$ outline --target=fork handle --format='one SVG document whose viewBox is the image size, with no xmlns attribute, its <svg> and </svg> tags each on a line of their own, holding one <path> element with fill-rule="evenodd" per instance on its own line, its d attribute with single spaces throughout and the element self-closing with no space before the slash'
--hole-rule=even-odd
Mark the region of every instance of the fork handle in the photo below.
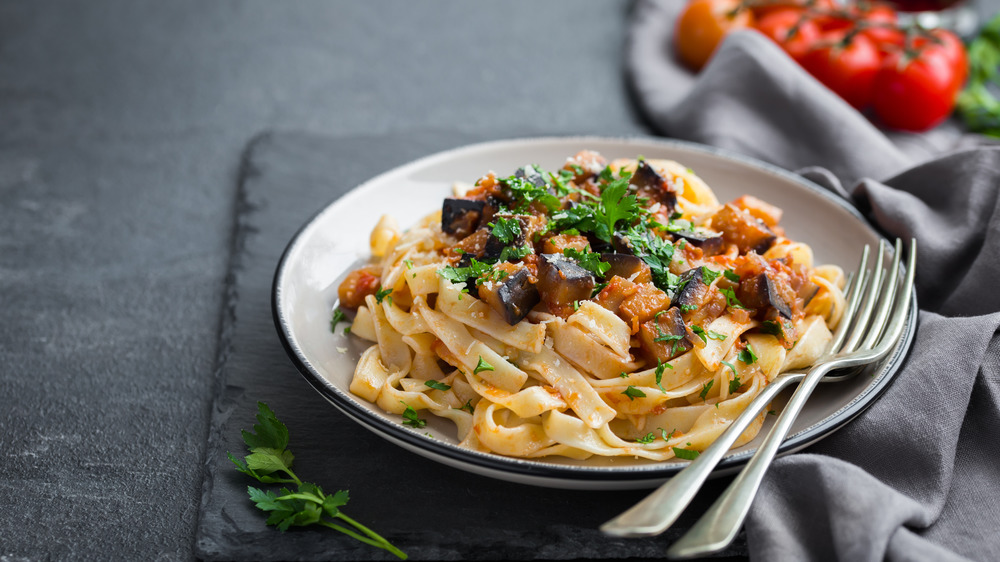
<svg viewBox="0 0 1000 562">
<path fill-rule="evenodd" d="M 702 485 L 733 444 L 759 413 L 764 410 L 780 391 L 790 384 L 802 380 L 803 373 L 783 373 L 763 388 L 742 413 L 723 433 L 690 464 L 639 503 L 600 527 L 605 534 L 626 537 L 640 537 L 658 535 L 671 526 L 690 503 Z"/>
<path fill-rule="evenodd" d="M 740 529 L 765 474 L 779 447 L 788 433 L 793 422 L 820 381 L 831 369 L 829 364 L 814 368 L 801 382 L 753 457 L 739 475 L 689 531 L 668 549 L 667 556 L 672 559 L 695 557 L 719 551 L 729 545 Z"/>
</svg>

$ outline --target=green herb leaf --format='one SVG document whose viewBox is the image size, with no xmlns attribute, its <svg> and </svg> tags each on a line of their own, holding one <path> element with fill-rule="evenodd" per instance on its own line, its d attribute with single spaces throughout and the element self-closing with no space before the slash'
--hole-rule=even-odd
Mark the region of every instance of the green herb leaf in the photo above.
<svg viewBox="0 0 1000 562">
<path fill-rule="evenodd" d="M 740 283 L 740 276 L 730 269 L 727 269 L 722 272 L 725 278 L 734 283 Z"/>
<path fill-rule="evenodd" d="M 729 381 L 729 393 L 732 394 L 738 391 L 738 389 L 743 385 L 738 376 L 734 376 L 734 378 Z"/>
<path fill-rule="evenodd" d="M 703 388 L 699 395 L 702 400 L 706 400 L 708 394 L 714 383 L 714 379 L 708 381 L 703 387 Z"/>
<path fill-rule="evenodd" d="M 677 458 L 687 460 L 693 460 L 697 459 L 700 454 L 698 451 L 676 447 L 672 447 L 673 452 Z"/>
<path fill-rule="evenodd" d="M 731 370 L 734 375 L 737 375 L 737 371 L 734 365 L 728 362 L 724 361 L 720 361 L 721 364 L 727 367 Z"/>
<path fill-rule="evenodd" d="M 471 399 L 470 399 L 461 407 L 457 409 L 461 410 L 465 410 L 472 414 L 474 413 L 474 407 L 471 403 Z"/>
<path fill-rule="evenodd" d="M 385 289 L 381 289 L 380 285 L 374 296 L 377 302 L 378 303 L 382 303 L 383 299 L 388 298 L 388 302 L 391 306 L 392 300 L 390 296 L 393 291 L 392 288 Z"/>
<path fill-rule="evenodd" d="M 602 261 L 600 254 L 588 251 L 581 252 L 572 248 L 564 248 L 563 255 L 576 261 L 578 265 L 593 273 L 598 277 L 603 277 L 606 272 L 611 268 L 610 263 Z"/>
<path fill-rule="evenodd" d="M 431 380 L 427 380 L 424 384 L 428 387 L 432 389 L 444 391 L 451 389 L 450 385 L 437 381 Z"/>
<path fill-rule="evenodd" d="M 635 387 L 630 385 L 621 394 L 625 395 L 629 397 L 631 401 L 637 398 L 646 397 L 646 394 L 641 390 Z"/>
<path fill-rule="evenodd" d="M 483 359 L 482 356 L 479 356 L 478 363 L 473 372 L 477 374 L 483 371 L 495 371 L 494 367 Z"/>
<path fill-rule="evenodd" d="M 755 363 L 758 359 L 758 357 L 754 351 L 749 343 L 747 343 L 746 347 L 738 353 L 738 360 L 748 365 Z"/>
<path fill-rule="evenodd" d="M 426 421 L 418 417 L 416 410 L 411 407 L 404 402 L 400 401 L 406 408 L 401 416 L 404 418 L 403 424 L 415 428 L 422 428 L 426 425 Z"/>
<path fill-rule="evenodd" d="M 651 443 L 655 440 L 656 436 L 653 432 L 649 432 L 644 436 L 637 439 L 636 438 L 636 442 L 643 444 L 647 444 Z"/>
<path fill-rule="evenodd" d="M 657 366 L 654 372 L 655 376 L 655 380 L 657 387 L 662 391 L 660 392 L 666 393 L 666 391 L 663 387 L 661 382 L 662 378 L 665 368 L 673 369 L 673 366 L 668 363 L 663 363 L 661 359 L 657 357 Z"/>
<path fill-rule="evenodd" d="M 337 324 L 341 322 L 347 321 L 347 316 L 339 307 L 334 310 L 333 315 L 331 321 L 331 332 L 335 332 Z"/>
<path fill-rule="evenodd" d="M 701 267 L 703 281 L 705 285 L 709 285 L 713 283 L 721 274 L 721 273 L 713 270 L 705 266 Z"/>
<path fill-rule="evenodd" d="M 532 247 L 527 243 L 519 247 L 506 246 L 502 249 L 498 260 L 501 262 L 514 260 L 514 261 L 522 259 L 528 255 L 533 253 Z M 502 272 L 504 277 L 506 277 L 506 272 L 499 270 L 494 271 Z"/>
<path fill-rule="evenodd" d="M 724 288 L 719 290 L 726 298 L 727 302 L 727 306 L 734 308 L 742 309 L 746 308 L 742 304 L 737 298 L 733 289 L 728 288 Z"/>
<path fill-rule="evenodd" d="M 490 223 L 492 230 L 492 234 L 504 244 L 509 244 L 517 238 L 521 236 L 521 225 L 519 220 L 515 218 L 496 217 L 495 223 Z"/>
</svg>

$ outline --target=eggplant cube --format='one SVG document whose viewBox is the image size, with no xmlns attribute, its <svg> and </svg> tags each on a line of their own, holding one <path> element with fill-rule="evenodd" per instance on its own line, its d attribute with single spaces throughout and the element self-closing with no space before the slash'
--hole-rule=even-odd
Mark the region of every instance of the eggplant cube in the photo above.
<svg viewBox="0 0 1000 562">
<path fill-rule="evenodd" d="M 593 274 L 573 261 L 559 254 L 542 254 L 538 263 L 539 289 L 542 299 L 552 312 L 572 306 L 574 302 L 589 299 L 596 283 Z"/>
<path fill-rule="evenodd" d="M 501 314 L 509 325 L 514 325 L 521 321 L 540 300 L 539 292 L 535 284 L 531 283 L 531 276 L 528 268 L 522 268 L 501 281 L 484 283 L 478 287 L 478 296 Z"/>
<path fill-rule="evenodd" d="M 485 206 L 485 201 L 451 198 L 445 198 L 442 207 L 442 231 L 462 237 L 468 236 L 475 230 L 479 223 Z"/>
</svg>

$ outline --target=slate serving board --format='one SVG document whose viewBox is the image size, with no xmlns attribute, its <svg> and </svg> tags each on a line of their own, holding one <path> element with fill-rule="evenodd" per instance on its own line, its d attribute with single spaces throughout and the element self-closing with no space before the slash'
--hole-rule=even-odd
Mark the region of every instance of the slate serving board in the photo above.
<svg viewBox="0 0 1000 562">
<path fill-rule="evenodd" d="M 208 436 L 202 501 L 195 545 L 196 554 L 205 559 L 313 560 L 318 559 L 394 560 L 393 556 L 327 529 L 296 529 L 283 533 L 264 525 L 264 518 L 247 499 L 246 486 L 255 482 L 236 471 L 224 453 L 244 453 L 239 429 L 252 427 L 257 401 L 266 401 L 288 427 L 297 475 L 332 491 L 349 488 L 352 499 L 343 511 L 386 537 L 414 559 L 662 559 L 668 544 L 695 521 L 688 514 L 663 536 L 649 539 L 612 539 L 599 533 L 597 526 L 645 496 L 643 491 L 615 492 L 554 490 L 493 480 L 438 464 L 395 446 L 353 423 L 313 391 L 288 360 L 275 332 L 270 306 L 271 281 L 281 252 L 298 228 L 323 207 L 370 177 L 426 154 L 486 139 L 445 132 L 422 132 L 408 135 L 334 138 L 295 132 L 271 132 L 257 137 L 246 149 L 241 170 L 233 248 L 223 314 L 215 401 Z M 711 481 L 690 511 L 699 515 L 719 494 L 729 479 Z M 743 534 L 721 557 L 742 559 L 747 553 Z"/>
</svg>

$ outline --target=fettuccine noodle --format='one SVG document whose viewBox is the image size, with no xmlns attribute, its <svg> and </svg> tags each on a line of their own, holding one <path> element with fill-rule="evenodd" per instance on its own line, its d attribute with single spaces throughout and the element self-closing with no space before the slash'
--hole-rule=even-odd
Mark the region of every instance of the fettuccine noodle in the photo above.
<svg viewBox="0 0 1000 562">
<path fill-rule="evenodd" d="M 778 373 L 810 365 L 825 351 L 845 306 L 843 270 L 833 265 L 814 266 L 811 247 L 784 237 L 780 209 L 748 195 L 724 205 L 694 172 L 673 161 L 636 159 L 607 162 L 598 154 L 583 150 L 553 174 L 528 165 L 505 179 L 489 172 L 472 186 L 456 186 L 456 196 L 404 233 L 390 217 L 383 217 L 371 234 L 371 248 L 378 261 L 351 273 L 340 287 L 340 307 L 356 311 L 350 333 L 372 343 L 357 364 L 350 391 L 390 413 L 403 415 L 405 425 L 422 427 L 426 413 L 452 420 L 463 448 L 525 458 L 559 455 L 576 459 L 599 455 L 650 459 L 691 458 L 707 447 Z M 737 441 L 737 446 L 752 440 L 763 423 L 762 413 Z"/>
</svg>

